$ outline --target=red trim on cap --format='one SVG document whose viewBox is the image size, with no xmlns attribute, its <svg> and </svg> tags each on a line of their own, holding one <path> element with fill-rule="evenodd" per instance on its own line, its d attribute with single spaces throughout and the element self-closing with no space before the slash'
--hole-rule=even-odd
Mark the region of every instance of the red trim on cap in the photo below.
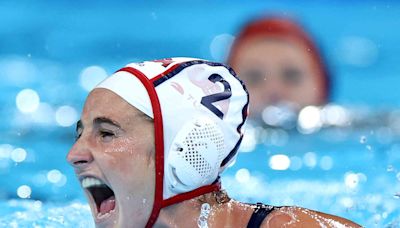
<svg viewBox="0 0 400 228">
<path fill-rule="evenodd" d="M 216 183 L 198 188 L 189 192 L 179 194 L 166 200 L 163 199 L 163 189 L 164 167 L 164 136 L 162 114 L 159 99 L 153 83 L 157 78 L 149 79 L 140 71 L 131 67 L 126 67 L 116 71 L 118 72 L 122 71 L 127 72 L 139 79 L 147 91 L 151 102 L 154 118 L 155 144 L 155 186 L 154 201 L 152 211 L 145 228 L 151 228 L 156 222 L 162 208 L 211 192 L 221 190 L 221 185 L 218 179 Z M 167 71 L 162 73 L 157 76 L 159 78 L 167 74 L 177 68 L 181 64 L 176 64 Z"/>
<path fill-rule="evenodd" d="M 163 125 L 161 107 L 155 88 L 153 84 L 143 73 L 138 70 L 130 67 L 126 67 L 119 70 L 120 71 L 124 71 L 130 73 L 139 79 L 146 89 L 148 93 L 151 102 L 154 118 L 155 144 L 155 188 L 153 208 L 151 214 L 147 223 L 146 227 L 151 227 L 156 221 L 158 217 L 159 213 L 162 208 L 163 194 L 163 187 L 164 165 L 164 148 Z"/>
<path fill-rule="evenodd" d="M 163 201 L 162 206 L 162 207 L 166 207 L 186 200 L 194 198 L 201 195 L 215 191 L 219 191 L 221 189 L 221 185 L 219 181 L 216 183 L 211 185 L 203 186 L 192 191 L 180 194 L 170 198 Z"/>
<path fill-rule="evenodd" d="M 179 67 L 181 63 L 179 63 L 172 66 L 172 67 L 165 71 L 157 75 L 151 79 L 150 80 L 151 82 L 155 82 L 156 81 L 160 78 L 166 75 L 174 70 L 178 67 Z M 173 61 L 172 63 L 174 63 Z"/>
</svg>

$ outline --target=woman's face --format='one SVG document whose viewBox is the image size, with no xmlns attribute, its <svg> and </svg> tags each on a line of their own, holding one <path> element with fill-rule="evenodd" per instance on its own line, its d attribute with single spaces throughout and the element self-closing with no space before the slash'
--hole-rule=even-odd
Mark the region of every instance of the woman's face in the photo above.
<svg viewBox="0 0 400 228">
<path fill-rule="evenodd" d="M 297 41 L 280 38 L 270 38 L 260 37 L 247 40 L 238 47 L 236 54 L 231 65 L 245 83 L 250 93 L 250 114 L 254 116 L 259 114 L 267 106 L 283 103 L 293 104 L 296 109 L 309 105 L 317 105 L 323 103 L 323 89 L 322 74 L 306 48 Z"/>
<path fill-rule="evenodd" d="M 104 89 L 94 89 L 87 98 L 80 120 L 77 126 L 77 140 L 67 155 L 68 162 L 72 165 L 88 199 L 96 225 L 96 227 L 130 227 L 134 224 L 139 227 L 144 227 L 150 214 L 153 204 L 155 171 L 154 164 L 154 133 L 152 121 L 145 118 L 143 114 L 111 91 Z"/>
</svg>

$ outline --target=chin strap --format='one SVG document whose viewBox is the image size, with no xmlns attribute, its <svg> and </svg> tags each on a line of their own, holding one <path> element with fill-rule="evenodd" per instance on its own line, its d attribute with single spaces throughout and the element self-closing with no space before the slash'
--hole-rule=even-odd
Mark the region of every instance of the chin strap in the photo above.
<svg viewBox="0 0 400 228">
<path fill-rule="evenodd" d="M 213 184 L 201 187 L 191 191 L 177 195 L 168 199 L 159 201 L 160 202 L 154 201 L 153 208 L 152 212 L 146 225 L 146 228 L 152 228 L 156 221 L 162 208 L 181 202 L 187 200 L 212 192 L 221 190 L 221 184 L 219 178 Z"/>
<path fill-rule="evenodd" d="M 151 215 L 147 223 L 146 227 L 151 227 L 155 222 L 162 207 L 163 197 L 163 187 L 164 165 L 164 144 L 163 125 L 163 121 L 160 103 L 154 84 L 140 71 L 134 68 L 130 67 L 126 67 L 119 70 L 120 71 L 128 72 L 133 76 L 140 80 L 143 85 L 148 93 L 153 113 L 154 132 L 155 140 L 155 188 L 153 209 L 152 210 Z"/>
</svg>

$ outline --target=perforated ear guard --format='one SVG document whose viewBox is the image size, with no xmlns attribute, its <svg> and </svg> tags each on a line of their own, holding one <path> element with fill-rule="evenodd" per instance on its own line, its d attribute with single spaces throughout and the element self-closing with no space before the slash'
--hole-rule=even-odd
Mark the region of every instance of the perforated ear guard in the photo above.
<svg viewBox="0 0 400 228">
<path fill-rule="evenodd" d="M 217 178 L 220 164 L 221 164 L 224 154 L 224 136 L 218 125 L 210 119 L 206 117 L 201 117 L 185 124 L 176 136 L 172 144 L 167 160 L 167 166 L 165 171 L 166 177 L 169 181 L 171 190 L 177 193 L 186 192 L 194 189 L 200 186 L 211 184 Z"/>
</svg>

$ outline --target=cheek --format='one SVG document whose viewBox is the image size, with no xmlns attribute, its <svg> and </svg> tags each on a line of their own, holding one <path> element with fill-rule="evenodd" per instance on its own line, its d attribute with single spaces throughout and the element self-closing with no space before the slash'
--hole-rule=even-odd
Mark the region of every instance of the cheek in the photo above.
<svg viewBox="0 0 400 228">
<path fill-rule="evenodd" d="M 306 84 L 311 87 L 318 88 L 322 87 L 323 86 L 324 74 L 319 66 L 317 62 L 314 61 L 310 55 L 307 55 L 307 58 L 305 58 L 305 63 L 303 63 L 304 69 L 303 67 L 303 72 L 308 76 L 305 80 L 305 84 Z"/>
<path fill-rule="evenodd" d="M 137 172 L 143 172 L 145 168 L 149 166 L 149 157 L 151 153 L 151 144 L 148 143 L 147 140 L 136 140 L 131 138 L 127 138 L 116 141 L 113 145 L 109 147 L 105 150 L 105 154 L 112 159 L 108 159 L 108 165 L 115 167 L 113 168 L 122 172 L 130 172 L 128 173 Z"/>
<path fill-rule="evenodd" d="M 305 98 L 308 97 L 308 99 L 311 99 L 310 102 L 316 100 L 321 96 L 321 92 L 323 89 L 320 80 L 321 80 L 319 75 L 314 71 L 310 69 L 309 68 L 306 72 L 302 83 L 294 89 L 297 93 L 301 93 L 304 94 Z"/>
</svg>

